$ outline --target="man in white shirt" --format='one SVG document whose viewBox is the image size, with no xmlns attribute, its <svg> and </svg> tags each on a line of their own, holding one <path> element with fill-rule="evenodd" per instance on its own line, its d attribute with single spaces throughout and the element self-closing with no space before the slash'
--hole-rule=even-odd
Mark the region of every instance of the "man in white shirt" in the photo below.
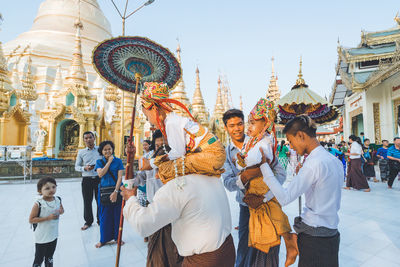
<svg viewBox="0 0 400 267">
<path fill-rule="evenodd" d="M 224 187 L 220 179 L 196 174 L 192 174 L 178 177 L 168 182 L 156 192 L 152 202 L 146 207 L 141 207 L 136 197 L 136 190 L 127 190 L 121 187 L 123 198 L 127 200 L 123 212 L 126 219 L 138 233 L 147 237 L 171 222 L 172 228 L 171 235 L 180 255 L 184 257 L 182 266 L 187 267 L 195 266 L 210 267 L 214 266 L 225 267 L 233 267 L 235 259 L 235 251 L 231 234 L 231 216 L 228 201 Z"/>
<path fill-rule="evenodd" d="M 77 156 L 75 164 L 75 170 L 78 172 L 82 172 L 82 193 L 84 205 L 84 216 L 85 224 L 81 228 L 81 230 L 86 230 L 92 225 L 93 221 L 92 203 L 94 196 L 96 203 L 97 208 L 98 190 L 98 185 L 100 181 L 97 173 L 94 169 L 97 159 L 100 159 L 101 157 L 98 151 L 98 146 L 95 146 L 95 137 L 93 133 L 88 131 L 83 134 L 83 138 L 86 148 L 79 150 Z M 97 213 L 97 223 L 99 223 L 98 212 Z"/>
<path fill-rule="evenodd" d="M 148 245 L 146 266 L 150 267 L 157 266 L 181 267 L 183 258 L 178 253 L 176 246 L 171 237 L 171 223 L 166 225 L 148 237 Z M 135 181 L 135 185 L 146 185 L 147 201 L 152 204 L 155 193 L 164 185 L 156 176 L 157 170 L 156 165 L 155 168 L 150 170 L 142 170 L 143 166 L 140 166 L 141 168 L 134 179 Z M 148 159 L 162 154 L 167 148 L 164 144 L 164 140 L 160 130 L 156 130 L 153 134 L 152 139 L 152 144 L 151 146 L 154 151 L 148 156 Z"/>
<path fill-rule="evenodd" d="M 292 148 L 301 156 L 308 154 L 308 156 L 298 173 L 289 184 L 287 188 L 283 188 L 274 175 L 268 163 L 263 163 L 260 168 L 265 182 L 273 193 L 281 205 L 284 206 L 294 201 L 303 194 L 305 194 L 305 206 L 300 217 L 295 218 L 294 228 L 298 234 L 299 262 L 299 267 L 331 267 L 338 266 L 338 256 L 340 236 L 337 228 L 339 220 L 338 211 L 340 207 L 341 195 L 341 187 L 344 179 L 344 175 L 341 162 L 322 147 L 316 138 L 316 126 L 312 120 L 307 116 L 301 115 L 288 122 L 283 131 L 286 135 Z"/>
</svg>

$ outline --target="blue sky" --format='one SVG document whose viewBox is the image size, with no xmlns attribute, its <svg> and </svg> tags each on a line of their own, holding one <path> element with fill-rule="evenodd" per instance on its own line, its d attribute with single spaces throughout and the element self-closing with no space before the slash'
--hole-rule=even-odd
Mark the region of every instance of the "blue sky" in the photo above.
<svg viewBox="0 0 400 267">
<path fill-rule="evenodd" d="M 300 54 L 303 58 L 303 70 L 304 78 L 311 89 L 323 96 L 329 96 L 335 75 L 334 70 L 337 59 L 336 47 L 338 36 L 343 46 L 352 47 L 359 45 L 361 29 L 375 31 L 395 27 L 394 16 L 400 8 L 399 0 L 374 1 L 368 0 L 350 0 L 322 1 L 312 0 L 298 1 L 294 0 L 280 1 L 255 0 L 251 1 L 227 0 L 156 0 L 153 4 L 141 10 L 127 21 L 126 34 L 145 36 L 175 51 L 178 37 L 182 50 L 183 75 L 189 99 L 193 94 L 195 83 L 195 69 L 198 64 L 200 70 L 201 86 L 207 107 L 212 111 L 215 103 L 218 74 L 226 74 L 231 88 L 234 105 L 239 107 L 239 96 L 242 95 L 246 113 L 252 108 L 260 97 L 265 96 L 271 73 L 271 56 L 275 57 L 275 68 L 279 79 L 278 82 L 282 95 L 288 92 L 296 80 Z M 9 1 L 1 0 L 0 9 L 4 17 L 0 39 L 4 43 L 15 38 L 20 33 L 30 29 L 41 0 L 19 0 Z M 121 34 L 121 22 L 110 0 L 97 0 L 110 22 L 114 36 Z M 145 1 L 130 0 L 131 10 L 137 7 Z M 121 7 L 126 0 L 115 0 Z"/>
</svg>

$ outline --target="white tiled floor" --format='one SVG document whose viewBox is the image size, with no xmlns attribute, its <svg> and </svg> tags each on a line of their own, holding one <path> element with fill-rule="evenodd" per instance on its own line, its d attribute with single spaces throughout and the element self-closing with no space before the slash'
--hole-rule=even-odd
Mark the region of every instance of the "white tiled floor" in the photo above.
<svg viewBox="0 0 400 267">
<path fill-rule="evenodd" d="M 385 267 L 400 266 L 400 196 L 399 183 L 396 179 L 394 190 L 388 190 L 385 183 L 369 183 L 372 189 L 370 193 L 343 190 L 342 205 L 340 212 L 340 224 L 339 229 L 341 233 L 340 256 L 340 266 Z M 83 232 L 79 229 L 83 225 L 81 188 L 79 179 L 64 179 L 59 181 L 57 196 L 61 196 L 66 212 L 60 219 L 60 233 L 54 259 L 56 267 L 79 267 L 83 266 L 104 267 L 115 266 L 115 258 L 116 246 L 106 246 L 97 250 L 94 245 L 99 239 L 99 229 L 97 225 Z M 34 250 L 33 234 L 27 219 L 36 194 L 36 184 L 11 184 L 5 183 L 0 185 L 0 267 L 18 267 L 31 266 L 33 260 Z M 146 244 L 126 223 L 123 238 L 126 243 L 122 248 L 120 266 L 140 267 L 145 265 L 147 251 Z M 239 209 L 233 193 L 227 193 L 230 201 L 234 227 L 238 222 Z M 295 202 L 284 208 L 291 222 L 298 213 L 298 203 Z M 285 256 L 285 248 L 282 244 L 280 258 L 283 267 Z M 232 231 L 236 243 L 237 241 L 237 230 Z"/>
</svg>

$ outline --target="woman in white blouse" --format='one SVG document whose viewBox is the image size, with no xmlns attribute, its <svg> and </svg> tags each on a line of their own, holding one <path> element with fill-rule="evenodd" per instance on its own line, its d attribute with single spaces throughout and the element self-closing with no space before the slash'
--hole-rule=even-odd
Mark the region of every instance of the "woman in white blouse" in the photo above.
<svg viewBox="0 0 400 267">
<path fill-rule="evenodd" d="M 363 152 L 360 138 L 359 138 L 354 135 L 349 136 L 349 141 L 351 144 L 350 153 L 346 153 L 347 156 L 349 156 L 349 164 L 345 190 L 352 188 L 359 190 L 363 190 L 366 192 L 371 192 L 366 178 L 362 172 L 361 165 L 362 164 L 361 160 L 361 156 Z"/>
</svg>

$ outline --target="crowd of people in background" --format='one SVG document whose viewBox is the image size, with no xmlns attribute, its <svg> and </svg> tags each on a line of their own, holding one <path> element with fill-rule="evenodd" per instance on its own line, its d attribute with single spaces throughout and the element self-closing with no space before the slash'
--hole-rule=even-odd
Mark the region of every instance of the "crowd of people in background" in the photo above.
<svg viewBox="0 0 400 267">
<path fill-rule="evenodd" d="M 327 151 L 336 157 L 342 162 L 344 171 L 346 184 L 345 189 L 351 188 L 367 192 L 371 191 L 367 181 L 387 183 L 390 190 L 397 176 L 400 182 L 400 137 L 395 137 L 392 144 L 387 140 L 381 140 L 381 145 L 377 144 L 371 144 L 370 139 L 366 138 L 362 132 L 359 136 L 351 135 L 348 142 L 344 141 L 337 143 L 333 139 L 328 142 L 322 141 L 320 143 Z M 288 178 L 293 175 L 297 165 L 301 160 L 298 156 L 295 150 L 293 150 L 285 140 L 281 140 L 278 146 L 276 154 L 280 162 L 287 172 Z M 378 177 L 374 166 L 378 166 L 379 172 Z"/>
<path fill-rule="evenodd" d="M 400 161 L 400 137 L 395 137 L 391 146 L 388 140 L 381 140 L 382 145 L 375 144 L 371 144 L 370 139 L 366 138 L 362 132 L 359 137 L 354 135 L 349 136 L 349 142 L 342 141 L 336 145 L 334 139 L 329 142 L 321 142 L 321 145 L 333 155 L 342 161 L 346 180 L 346 185 L 345 189 L 351 189 L 364 190 L 365 192 L 369 192 L 370 188 L 367 181 L 379 182 L 375 169 L 375 165 L 379 167 L 379 177 L 381 182 L 387 182 L 389 190 L 391 189 L 395 178 L 398 177 Z M 400 175 L 398 179 L 400 180 Z"/>
</svg>

